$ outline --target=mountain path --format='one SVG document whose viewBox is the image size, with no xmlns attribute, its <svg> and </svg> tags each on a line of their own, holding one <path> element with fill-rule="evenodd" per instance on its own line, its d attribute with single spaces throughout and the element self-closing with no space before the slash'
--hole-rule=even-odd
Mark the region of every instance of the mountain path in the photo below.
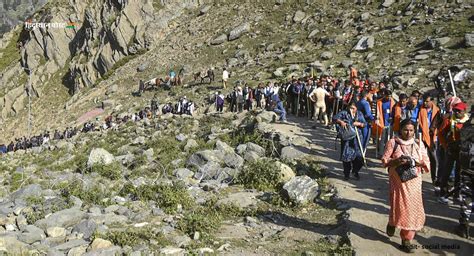
<svg viewBox="0 0 474 256">
<path fill-rule="evenodd" d="M 288 117 L 289 123 L 274 123 L 276 130 L 290 137 L 301 136 L 310 141 L 310 149 L 327 168 L 329 181 L 337 188 L 339 195 L 350 207 L 347 212 L 351 215 L 347 221 L 347 226 L 349 233 L 349 238 L 353 247 L 358 255 L 399 255 L 404 253 L 398 249 L 400 243 L 399 230 L 390 239 L 385 233 L 385 228 L 388 221 L 389 204 L 388 177 L 385 169 L 381 167 L 381 161 L 374 158 L 375 150 L 373 146 L 368 149 L 368 169 L 364 167 L 361 171 L 361 180 L 357 181 L 353 179 L 347 181 L 343 180 L 342 162 L 339 161 L 340 143 L 337 143 L 337 149 L 335 149 L 335 132 L 325 128 L 320 123 L 314 128 L 315 123 L 304 118 Z M 463 239 L 455 233 L 459 216 L 459 205 L 443 205 L 437 202 L 432 188 L 430 174 L 425 174 L 423 178 L 423 198 L 426 216 L 425 228 L 416 234 L 414 243 L 416 247 L 414 255 L 473 255 L 474 249 L 474 239 Z"/>
</svg>

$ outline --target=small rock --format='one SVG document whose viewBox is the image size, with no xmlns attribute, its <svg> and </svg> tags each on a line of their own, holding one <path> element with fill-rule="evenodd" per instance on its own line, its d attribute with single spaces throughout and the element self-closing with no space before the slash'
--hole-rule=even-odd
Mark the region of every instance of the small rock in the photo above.
<svg viewBox="0 0 474 256">
<path fill-rule="evenodd" d="M 211 5 L 207 5 L 200 9 L 200 14 L 198 15 L 203 15 L 207 13 L 211 8 Z"/>
<path fill-rule="evenodd" d="M 473 47 L 474 45 L 474 33 L 468 33 L 466 34 L 465 35 L 465 45 L 468 47 Z"/>
<path fill-rule="evenodd" d="M 235 40 L 239 38 L 244 34 L 250 31 L 250 25 L 249 23 L 245 23 L 243 24 L 242 24 L 232 30 L 229 35 L 229 41 Z"/>
<path fill-rule="evenodd" d="M 49 237 L 55 238 L 58 237 L 65 237 L 66 235 L 66 230 L 64 228 L 60 227 L 49 227 L 48 229 L 47 227 L 46 233 L 48 236 Z"/>
<path fill-rule="evenodd" d="M 297 11 L 296 11 L 293 17 L 293 22 L 298 23 L 300 23 L 306 16 L 305 12 L 299 10 Z"/>
<path fill-rule="evenodd" d="M 416 60 L 424 60 L 429 59 L 429 55 L 425 54 L 421 54 L 417 55 L 413 58 Z"/>
<path fill-rule="evenodd" d="M 316 36 L 320 31 L 319 29 L 315 29 L 311 31 L 307 38 L 310 39 L 315 38 Z"/>
<path fill-rule="evenodd" d="M 140 64 L 137 68 L 137 71 L 140 72 L 144 72 L 148 67 L 148 63 L 144 63 Z"/>
<path fill-rule="evenodd" d="M 384 0 L 382 4 L 382 7 L 387 8 L 391 6 L 395 1 L 396 0 Z"/>
<path fill-rule="evenodd" d="M 226 34 L 222 34 L 218 36 L 211 40 L 210 44 L 213 45 L 219 45 L 227 41 L 227 36 Z"/>
<path fill-rule="evenodd" d="M 368 12 L 364 12 L 366 13 L 362 13 L 360 17 L 361 22 L 362 21 L 367 21 L 370 17 L 370 13 Z"/>
<path fill-rule="evenodd" d="M 176 140 L 178 140 L 180 142 L 184 141 L 184 139 L 185 141 L 187 137 L 183 134 L 181 133 L 175 136 Z"/>
<path fill-rule="evenodd" d="M 181 168 L 173 171 L 173 175 L 179 179 L 184 180 L 190 178 L 194 175 L 194 172 L 186 168 Z"/>
<path fill-rule="evenodd" d="M 184 256 L 185 254 L 185 250 L 181 248 L 171 247 L 164 247 L 166 248 L 161 248 L 159 251 L 160 255 L 167 255 L 180 256 Z"/>
<path fill-rule="evenodd" d="M 327 51 L 326 51 L 322 53 L 321 54 L 321 59 L 326 60 L 332 59 L 333 56 L 331 52 Z"/>
<path fill-rule="evenodd" d="M 102 249 L 112 247 L 110 246 L 114 246 L 113 245 L 110 241 L 99 238 L 95 238 L 91 245 L 91 249 L 94 250 Z"/>
<path fill-rule="evenodd" d="M 375 41 L 374 37 L 372 36 L 363 36 L 357 43 L 353 48 L 353 50 L 358 51 L 365 51 L 374 47 Z"/>
<path fill-rule="evenodd" d="M 197 140 L 192 139 L 188 139 L 184 148 L 185 151 L 188 152 L 192 149 L 197 147 L 200 145 L 195 141 Z"/>
</svg>

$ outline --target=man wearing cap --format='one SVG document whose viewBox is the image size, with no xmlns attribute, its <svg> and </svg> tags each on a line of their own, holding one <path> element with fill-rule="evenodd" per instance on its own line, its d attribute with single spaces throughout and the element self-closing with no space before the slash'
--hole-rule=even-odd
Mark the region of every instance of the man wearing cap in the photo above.
<svg viewBox="0 0 474 256">
<path fill-rule="evenodd" d="M 448 191 L 448 180 L 454 166 L 455 174 L 455 187 L 459 185 L 460 181 L 460 167 L 459 163 L 460 143 L 460 132 L 465 122 L 469 121 L 469 116 L 466 112 L 467 106 L 464 102 L 460 102 L 452 106 L 452 113 L 444 116 L 439 131 L 439 138 L 441 146 L 443 147 L 446 153 L 446 160 L 445 165 L 441 167 L 440 177 L 441 197 L 439 198 L 439 202 L 444 203 L 448 203 L 447 193 Z M 454 195 L 455 200 L 459 198 L 459 190 Z"/>
</svg>

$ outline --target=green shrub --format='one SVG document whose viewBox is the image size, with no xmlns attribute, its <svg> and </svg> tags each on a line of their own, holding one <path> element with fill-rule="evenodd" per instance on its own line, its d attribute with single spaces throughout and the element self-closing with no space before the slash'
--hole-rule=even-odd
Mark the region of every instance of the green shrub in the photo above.
<svg viewBox="0 0 474 256">
<path fill-rule="evenodd" d="M 116 162 L 113 163 L 108 165 L 98 164 L 95 165 L 90 168 L 91 173 L 92 172 L 96 172 L 103 177 L 112 180 L 116 180 L 120 178 L 121 176 L 121 167 L 120 163 Z"/>
<path fill-rule="evenodd" d="M 78 180 L 73 180 L 75 181 L 62 183 L 60 186 L 61 195 L 68 200 L 70 196 L 74 196 L 81 199 L 84 203 L 88 204 L 92 204 L 104 206 L 108 206 L 108 201 L 103 200 L 106 198 L 110 198 L 111 192 L 103 188 L 98 185 L 93 185 L 92 187 L 86 188 L 83 185 L 82 181 Z"/>
<path fill-rule="evenodd" d="M 280 174 L 278 170 L 273 162 L 265 161 L 261 161 L 249 162 L 240 173 L 237 178 L 237 183 L 241 184 L 247 188 L 256 189 L 264 191 L 269 190 L 273 190 L 277 189 L 280 183 Z"/>
<path fill-rule="evenodd" d="M 214 208 L 199 207 L 199 208 L 192 212 L 187 214 L 185 214 L 184 218 L 180 219 L 178 223 L 178 228 L 183 232 L 191 236 L 195 233 L 198 232 L 202 234 L 204 238 L 208 237 L 221 225 L 222 217 Z"/>
</svg>

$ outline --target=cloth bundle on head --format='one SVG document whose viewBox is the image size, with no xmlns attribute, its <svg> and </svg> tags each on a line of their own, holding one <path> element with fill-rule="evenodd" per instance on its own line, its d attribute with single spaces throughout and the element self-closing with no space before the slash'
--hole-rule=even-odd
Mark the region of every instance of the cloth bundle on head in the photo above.
<svg viewBox="0 0 474 256">
<path fill-rule="evenodd" d="M 458 97 L 453 97 L 455 96 L 448 98 L 446 101 L 446 109 L 447 107 L 446 111 L 448 112 L 452 112 L 453 108 L 453 106 L 461 102 L 462 102 L 460 98 Z"/>
<path fill-rule="evenodd" d="M 452 107 L 453 110 L 466 111 L 467 107 L 467 106 L 464 102 L 461 102 L 454 104 Z"/>
</svg>

